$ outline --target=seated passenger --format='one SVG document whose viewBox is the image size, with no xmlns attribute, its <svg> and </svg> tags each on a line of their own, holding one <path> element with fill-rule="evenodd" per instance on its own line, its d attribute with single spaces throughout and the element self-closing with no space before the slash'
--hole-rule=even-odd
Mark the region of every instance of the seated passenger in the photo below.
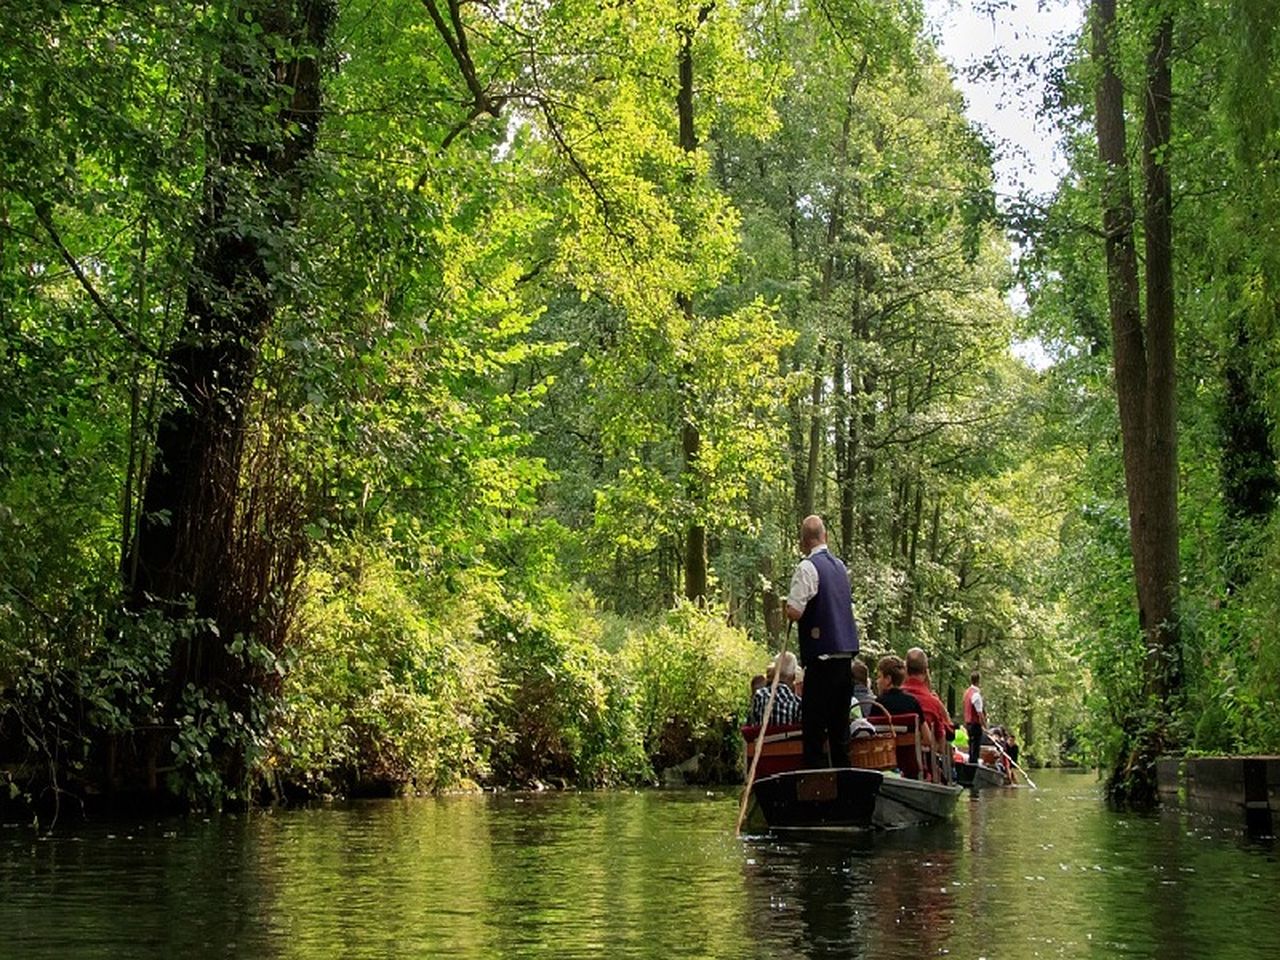
<svg viewBox="0 0 1280 960">
<path fill-rule="evenodd" d="M 851 669 L 853 681 L 851 708 L 856 709 L 861 717 L 870 717 L 873 711 L 871 704 L 875 702 L 875 696 L 869 686 L 869 675 L 866 663 L 855 656 L 852 661 Z"/>
<path fill-rule="evenodd" d="M 785 651 L 769 667 L 766 674 L 766 683 L 754 692 L 747 722 L 748 726 L 762 723 L 776 670 L 780 675 L 776 696 L 769 718 L 769 726 L 797 725 L 801 723 L 801 699 L 794 690 L 797 663 L 795 655 Z"/>
<path fill-rule="evenodd" d="M 877 701 L 892 715 L 913 714 L 918 716 L 918 725 L 926 746 L 932 746 L 932 740 L 926 716 L 920 702 L 913 696 L 902 689 L 906 671 L 904 661 L 897 656 L 891 655 L 881 659 L 878 665 L 878 688 L 880 692 Z"/>
<path fill-rule="evenodd" d="M 939 744 L 955 735 L 946 708 L 937 695 L 932 691 L 929 680 L 928 658 L 924 650 L 915 646 L 908 651 L 906 659 L 906 678 L 902 684 L 902 690 L 917 699 L 931 727 L 934 743 Z"/>
<path fill-rule="evenodd" d="M 1025 777 L 1025 772 L 1018 766 L 1019 746 L 1012 732 L 1006 729 L 1006 737 L 1004 746 L 1007 758 L 1010 766 L 1009 775 L 1011 782 L 1018 783 L 1018 773 Z"/>
<path fill-rule="evenodd" d="M 1012 733 L 1008 728 L 1001 725 L 993 729 L 992 732 L 995 736 L 997 743 L 1012 764 L 1016 764 L 1018 760 L 1018 755 L 1019 747 Z"/>
</svg>

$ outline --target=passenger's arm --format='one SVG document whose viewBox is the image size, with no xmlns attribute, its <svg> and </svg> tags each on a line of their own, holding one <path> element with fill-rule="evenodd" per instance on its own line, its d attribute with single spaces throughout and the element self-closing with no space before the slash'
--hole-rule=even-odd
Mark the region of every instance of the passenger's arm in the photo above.
<svg viewBox="0 0 1280 960">
<path fill-rule="evenodd" d="M 932 751 L 934 748 L 934 742 L 933 726 L 921 712 L 918 716 L 918 723 L 922 730 L 922 742 L 924 747 Z"/>
</svg>

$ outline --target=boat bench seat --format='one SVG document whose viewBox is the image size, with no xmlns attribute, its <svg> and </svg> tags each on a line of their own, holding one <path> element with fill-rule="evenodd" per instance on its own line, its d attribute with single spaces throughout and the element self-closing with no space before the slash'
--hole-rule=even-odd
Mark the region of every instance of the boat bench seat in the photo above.
<svg viewBox="0 0 1280 960">
<path fill-rule="evenodd" d="M 798 724 L 771 724 L 767 728 L 756 773 L 757 779 L 803 767 L 802 727 Z M 754 754 L 756 742 L 760 729 L 759 723 L 740 727 L 745 744 L 745 763 L 748 770 Z"/>
<path fill-rule="evenodd" d="M 927 773 L 933 768 L 931 751 L 923 746 L 918 722 L 920 718 L 915 714 L 897 714 L 889 716 L 874 715 L 869 719 L 878 732 L 892 732 L 896 737 L 897 765 L 903 776 L 913 779 L 931 779 Z"/>
<path fill-rule="evenodd" d="M 871 722 L 879 733 L 891 733 L 895 735 L 896 765 L 905 778 L 932 780 L 933 761 L 931 752 L 922 744 L 915 713 L 874 718 Z M 803 752 L 802 727 L 797 724 L 780 725 L 770 723 L 766 732 L 756 773 L 757 779 L 803 768 Z M 745 749 L 744 766 L 749 770 L 761 725 L 752 724 L 740 727 Z"/>
</svg>

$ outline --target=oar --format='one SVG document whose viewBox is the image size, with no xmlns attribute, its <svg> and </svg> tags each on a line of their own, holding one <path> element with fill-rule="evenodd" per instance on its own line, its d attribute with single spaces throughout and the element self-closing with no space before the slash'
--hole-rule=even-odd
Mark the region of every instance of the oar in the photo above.
<svg viewBox="0 0 1280 960">
<path fill-rule="evenodd" d="M 754 752 L 742 796 L 735 831 L 735 835 L 740 835 L 743 822 L 745 818 L 750 795 L 762 749 L 763 744 L 781 675 L 781 656 L 786 650 L 793 622 L 789 620 L 783 644 L 775 660 L 774 676 L 758 733 L 756 739 Z"/>
<path fill-rule="evenodd" d="M 993 744 L 1002 756 L 1016 769 L 1022 774 L 1027 781 L 1028 785 L 1033 789 L 1038 789 L 1036 785 L 1027 772 L 1014 761 L 1003 748 L 995 737 L 990 732 L 987 728 L 983 727 L 983 733 L 990 737 Z"/>
</svg>

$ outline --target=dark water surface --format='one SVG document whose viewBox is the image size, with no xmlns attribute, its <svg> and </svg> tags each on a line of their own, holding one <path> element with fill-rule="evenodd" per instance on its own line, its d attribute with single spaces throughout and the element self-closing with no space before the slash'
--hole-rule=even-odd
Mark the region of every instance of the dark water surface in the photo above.
<svg viewBox="0 0 1280 960">
<path fill-rule="evenodd" d="M 1095 957 L 1280 958 L 1280 867 L 1275 849 L 1180 814 L 1143 818 L 1106 811 L 1092 775 L 1048 772 L 1036 776 L 1041 790 L 987 792 L 979 799 L 962 798 L 952 824 L 819 845 L 732 836 L 737 794 L 728 790 L 512 796 L 468 796 L 145 823 L 64 826 L 50 839 L 13 825 L 0 830 L 0 958 L 81 958 L 594 957 L 758 957 L 973 958 Z"/>
</svg>

